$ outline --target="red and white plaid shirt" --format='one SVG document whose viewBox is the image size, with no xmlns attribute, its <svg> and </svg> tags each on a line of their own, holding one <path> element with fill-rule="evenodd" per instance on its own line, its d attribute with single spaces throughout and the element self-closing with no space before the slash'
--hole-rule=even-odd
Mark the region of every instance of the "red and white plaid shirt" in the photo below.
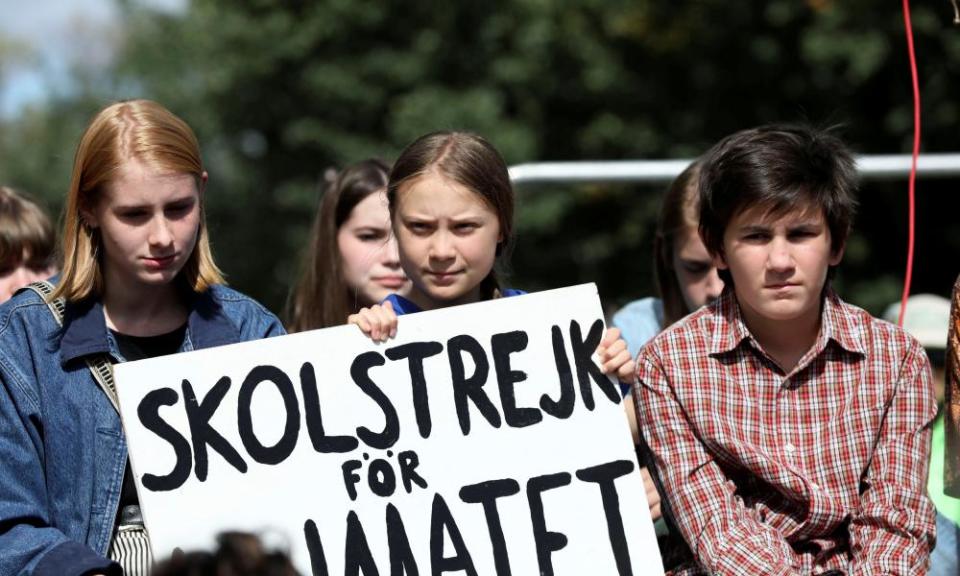
<svg viewBox="0 0 960 576">
<path fill-rule="evenodd" d="M 931 423 L 937 413 L 929 365 L 921 346 L 896 326 L 875 319 L 829 292 L 824 300 L 821 331 L 815 344 L 788 374 L 772 361 L 749 333 L 732 290 L 727 290 L 715 303 L 696 312 L 658 336 L 640 351 L 634 395 L 641 429 L 652 452 L 678 526 L 700 565 L 683 566 L 674 574 L 767 575 L 818 574 L 834 570 L 851 575 L 924 574 L 935 535 L 935 510 L 926 493 Z"/>
</svg>

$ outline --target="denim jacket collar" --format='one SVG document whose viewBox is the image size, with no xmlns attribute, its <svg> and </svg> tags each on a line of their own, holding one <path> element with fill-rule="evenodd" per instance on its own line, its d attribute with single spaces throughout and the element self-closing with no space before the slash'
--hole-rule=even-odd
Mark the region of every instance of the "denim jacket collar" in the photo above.
<svg viewBox="0 0 960 576">
<path fill-rule="evenodd" d="M 77 358 L 97 354 L 112 354 L 116 357 L 116 349 L 107 329 L 102 303 L 97 299 L 86 302 L 68 306 L 60 349 L 60 361 L 63 367 Z M 240 331 L 224 314 L 219 303 L 207 292 L 192 295 L 187 323 L 187 335 L 185 339 L 185 346 L 188 342 L 193 345 L 186 348 L 200 349 L 218 346 L 240 341 Z"/>
</svg>

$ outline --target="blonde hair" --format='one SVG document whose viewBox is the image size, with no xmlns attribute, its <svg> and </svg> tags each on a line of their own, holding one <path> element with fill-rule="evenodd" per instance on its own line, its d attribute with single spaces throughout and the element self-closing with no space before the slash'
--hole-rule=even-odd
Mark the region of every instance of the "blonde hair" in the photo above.
<svg viewBox="0 0 960 576">
<path fill-rule="evenodd" d="M 101 296 L 104 290 L 104 282 L 99 253 L 101 249 L 99 231 L 83 222 L 81 211 L 90 208 L 107 185 L 118 178 L 126 162 L 137 161 L 147 168 L 159 171 L 193 175 L 198 187 L 202 185 L 203 167 L 197 139 L 192 130 L 186 123 L 158 103 L 147 100 L 132 100 L 114 103 L 100 111 L 93 119 L 82 136 L 76 152 L 70 186 L 64 211 L 63 246 L 63 269 L 60 281 L 50 299 L 62 297 L 71 302 Z M 201 201 L 199 229 L 195 248 L 177 278 L 193 292 L 203 292 L 212 285 L 224 283 L 223 277 L 213 260 Z"/>
</svg>

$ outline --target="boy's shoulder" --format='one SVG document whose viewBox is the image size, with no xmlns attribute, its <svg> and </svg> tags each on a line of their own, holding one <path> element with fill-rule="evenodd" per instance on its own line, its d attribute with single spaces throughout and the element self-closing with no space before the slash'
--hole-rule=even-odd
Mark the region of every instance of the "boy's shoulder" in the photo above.
<svg viewBox="0 0 960 576">
<path fill-rule="evenodd" d="M 899 357 L 922 349 L 920 343 L 904 329 L 897 325 L 876 317 L 860 307 L 844 301 L 834 293 L 829 292 L 824 307 L 825 315 L 830 314 L 831 318 L 824 320 L 831 322 L 834 338 L 847 349 L 864 354 L 868 357 L 873 357 L 879 354 L 886 356 L 891 355 Z"/>
<path fill-rule="evenodd" d="M 724 307 L 719 300 L 700 308 L 661 331 L 643 345 L 639 353 L 640 359 L 646 354 L 661 357 L 679 354 L 688 356 L 709 353 L 715 341 L 727 327 Z"/>
</svg>

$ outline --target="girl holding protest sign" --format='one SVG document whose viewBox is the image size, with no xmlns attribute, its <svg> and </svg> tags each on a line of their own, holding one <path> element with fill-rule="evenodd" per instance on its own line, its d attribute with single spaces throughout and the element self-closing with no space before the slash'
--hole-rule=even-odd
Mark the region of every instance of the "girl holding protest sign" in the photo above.
<svg viewBox="0 0 960 576">
<path fill-rule="evenodd" d="M 348 319 L 373 339 L 383 341 L 396 334 L 398 315 L 518 295 L 521 291 L 501 288 L 495 268 L 498 259 L 511 245 L 513 226 L 514 196 L 506 164 L 494 147 L 478 135 L 461 132 L 435 132 L 421 137 L 403 151 L 391 170 L 387 192 L 392 223 L 398 246 L 401 265 L 412 282 L 409 296 L 391 294 L 382 303 L 362 309 Z M 633 362 L 618 329 L 612 328 L 605 333 L 598 352 L 605 373 L 614 374 L 623 381 L 633 381 Z"/>
<path fill-rule="evenodd" d="M 202 206 L 207 174 L 202 165 L 197 139 L 187 124 L 154 101 L 136 100 L 109 105 L 95 116 L 79 141 L 63 220 L 64 270 L 55 288 L 49 285 L 21 292 L 0 309 L 0 444 L 0 574 L 75 576 L 98 574 L 146 574 L 150 559 L 116 401 L 110 364 L 283 334 L 279 321 L 256 302 L 224 286 L 210 250 Z"/>
<path fill-rule="evenodd" d="M 313 227 L 299 282 L 289 304 L 289 329 L 294 332 L 341 325 L 348 316 L 362 307 L 374 305 L 393 292 L 404 294 L 411 284 L 400 266 L 396 243 L 392 234 L 386 196 L 389 167 L 380 160 L 368 159 L 344 168 L 326 188 Z"/>
</svg>

